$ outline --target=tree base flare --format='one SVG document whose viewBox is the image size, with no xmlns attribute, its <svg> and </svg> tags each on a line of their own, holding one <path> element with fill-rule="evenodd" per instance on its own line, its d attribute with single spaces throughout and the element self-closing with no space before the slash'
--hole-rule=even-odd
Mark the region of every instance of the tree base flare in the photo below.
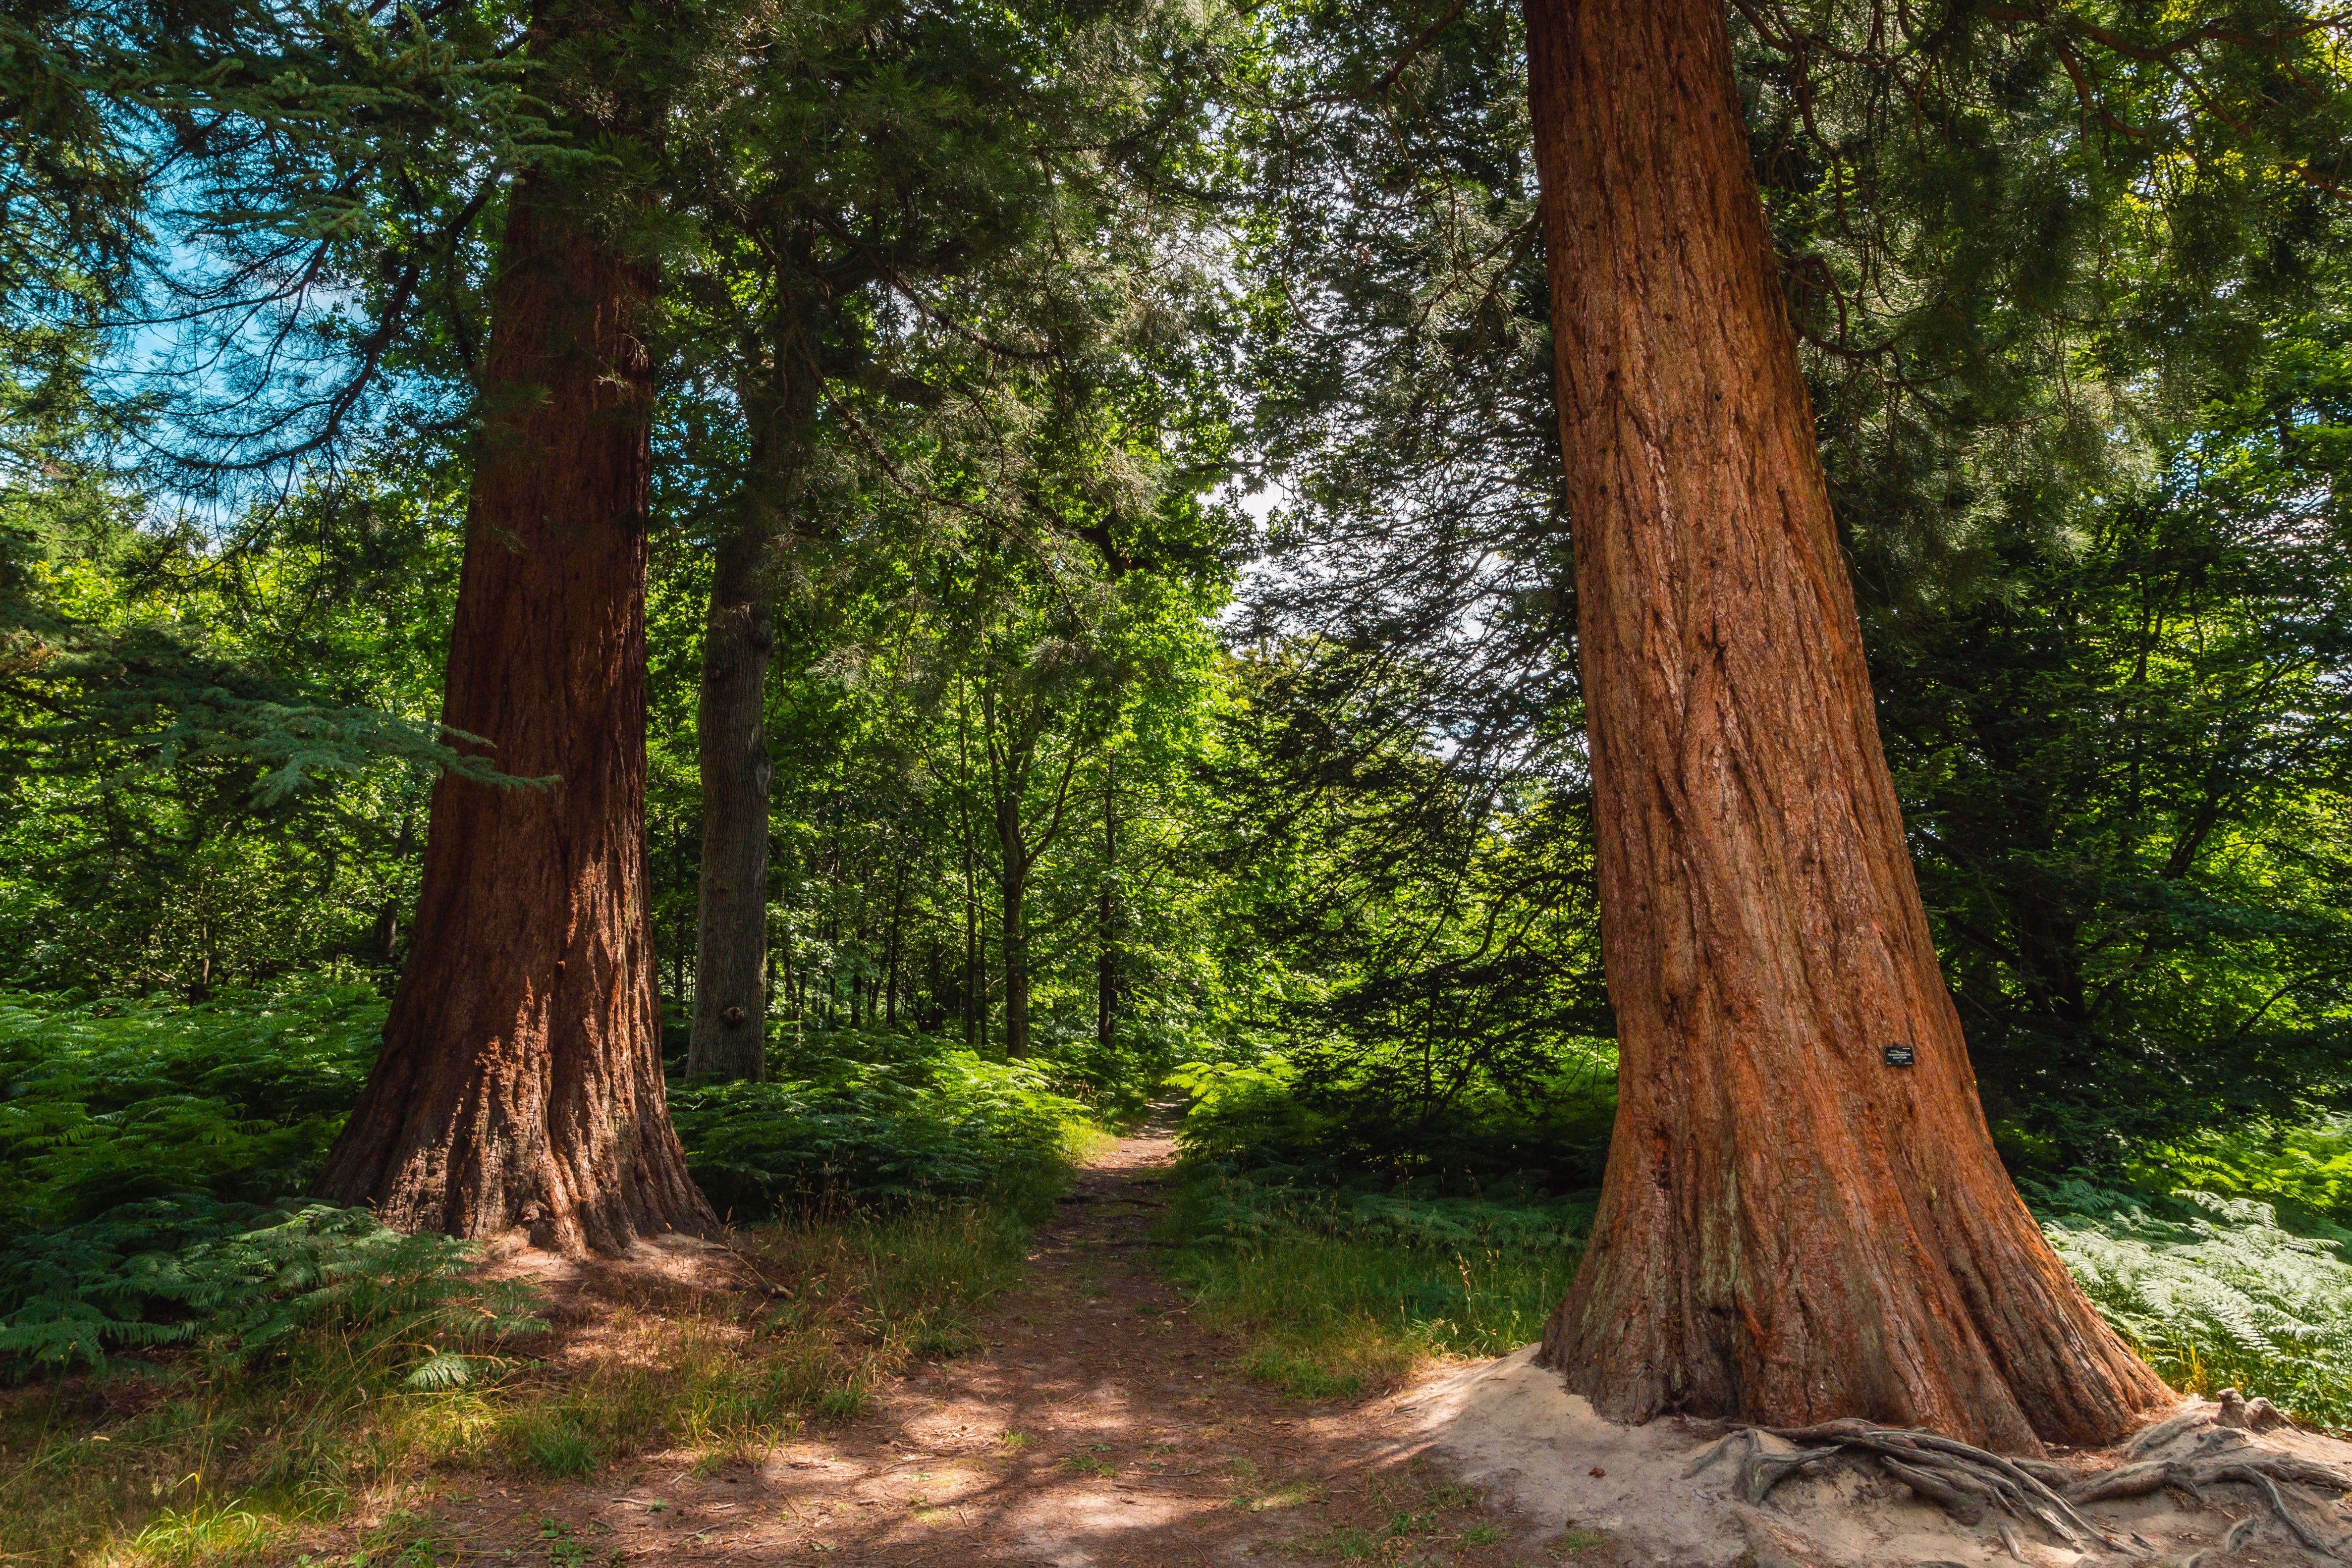
<svg viewBox="0 0 2352 1568">
<path fill-rule="evenodd" d="M 1990 1513 L 2012 1557 L 2025 1562 L 2012 1523 L 2035 1529 L 2054 1543 L 2075 1550 L 2153 1551 L 2152 1544 L 2130 1531 L 2112 1529 L 2081 1511 L 2085 1505 L 2180 1488 L 2203 1507 L 2212 1506 L 2206 1489 L 2228 1483 L 2253 1488 L 2274 1518 L 2305 1551 L 2347 1562 L 2345 1539 L 2328 1542 L 2289 1506 L 2284 1487 L 2306 1487 L 2336 1498 L 2352 1490 L 2352 1471 L 2293 1454 L 2263 1451 L 2232 1426 L 2218 1425 L 2232 1409 L 2227 1397 L 2217 1409 L 2190 1411 L 2150 1428 L 2125 1448 L 2123 1464 L 2085 1473 L 2050 1460 L 2007 1458 L 1935 1433 L 1846 1419 L 1800 1428 L 1738 1427 L 1706 1451 L 1685 1473 L 1695 1477 L 1726 1458 L 1736 1460 L 1735 1490 L 1748 1503 L 1761 1505 L 1781 1481 L 1843 1457 L 1871 1459 L 1920 1499 L 1940 1506 L 1962 1525 L 1978 1525 Z M 2133 1455 L 2159 1448 L 2200 1427 L 2208 1427 L 2187 1455 L 2133 1461 Z M 1798 1446 L 1779 1452 L 1763 1447 L 1767 1434 Z M 2260 1400 L 2277 1426 L 2286 1423 Z M 2257 1521 L 2242 1520 L 2233 1533 Z"/>
<path fill-rule="evenodd" d="M 1925 1568 L 1990 1562 L 2185 1563 L 2284 1565 L 2352 1561 L 2352 1512 L 2334 1499 L 2352 1478 L 2352 1444 L 2300 1429 L 2257 1402 L 2172 1401 L 2161 1419 L 2113 1446 L 2020 1457 L 1919 1428 L 1846 1419 L 1779 1429 L 1667 1416 L 1636 1427 L 1608 1419 L 1529 1351 L 1429 1377 L 1399 1396 L 1400 1411 L 1450 1479 L 1485 1487 L 1530 1516 L 1559 1521 L 1581 1539 L 1606 1537 L 1620 1561 L 1669 1561 L 1683 1568 Z"/>
</svg>

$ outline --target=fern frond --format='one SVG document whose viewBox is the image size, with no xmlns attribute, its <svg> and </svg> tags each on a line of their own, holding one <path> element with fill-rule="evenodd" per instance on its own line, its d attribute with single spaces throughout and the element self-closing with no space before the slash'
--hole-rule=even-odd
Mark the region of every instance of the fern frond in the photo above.
<svg viewBox="0 0 2352 1568">
<path fill-rule="evenodd" d="M 419 1389 L 443 1390 L 467 1385 L 473 1381 L 473 1365 L 467 1357 L 448 1353 L 433 1354 L 409 1374 L 404 1381 L 407 1386 Z"/>
</svg>

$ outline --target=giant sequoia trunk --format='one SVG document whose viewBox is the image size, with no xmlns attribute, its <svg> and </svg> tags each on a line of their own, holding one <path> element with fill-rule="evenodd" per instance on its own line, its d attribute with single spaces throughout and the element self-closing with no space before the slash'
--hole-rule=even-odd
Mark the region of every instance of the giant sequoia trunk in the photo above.
<svg viewBox="0 0 2352 1568">
<path fill-rule="evenodd" d="M 1997 1160 L 1922 910 L 1878 737 L 1854 612 L 1736 99 L 1722 0 L 1528 0 L 1527 14 L 1596 803 L 1605 961 L 1621 1039 L 1620 1107 L 1591 1245 L 1541 1351 L 1605 1416 L 1637 1421 L 1675 1410 L 1785 1424 L 1848 1415 L 1934 1428 L 2006 1449 L 2111 1439 L 2167 1391 L 2102 1323 L 2044 1242 Z"/>
<path fill-rule="evenodd" d="M 703 798 L 701 857 L 698 874 L 695 1010 L 686 1072 L 689 1078 L 760 1079 L 764 1066 L 771 761 L 765 726 L 764 694 L 773 634 L 770 581 L 761 563 L 766 540 L 748 528 L 719 550 L 708 616 L 698 716 L 699 775 Z"/>
<path fill-rule="evenodd" d="M 646 1234 L 713 1226 L 667 1114 L 658 1049 L 655 965 L 645 884 L 645 624 L 650 369 L 640 336 L 656 283 L 646 270 L 592 237 L 536 176 L 515 191 L 492 298 L 493 329 L 444 706 L 446 725 L 493 741 L 495 763 L 509 774 L 558 779 L 544 789 L 499 789 L 445 776 L 433 791 L 420 904 L 379 1060 L 313 1190 L 334 1202 L 372 1206 L 391 1225 L 481 1238 L 523 1229 L 541 1246 L 615 1251 Z"/>
</svg>

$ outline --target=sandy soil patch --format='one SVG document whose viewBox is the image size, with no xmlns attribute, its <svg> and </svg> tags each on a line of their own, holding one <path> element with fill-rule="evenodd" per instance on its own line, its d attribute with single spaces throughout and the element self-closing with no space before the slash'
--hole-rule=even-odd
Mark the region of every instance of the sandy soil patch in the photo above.
<svg viewBox="0 0 2352 1568">
<path fill-rule="evenodd" d="M 1711 1568 L 1748 1562 L 1763 1568 L 1898 1568 L 2026 1563 L 2042 1568 L 2096 1563 L 2249 1567 L 2324 1561 L 2298 1542 L 2252 1485 L 2204 1486 L 2202 1500 L 2179 1488 L 2085 1507 L 2084 1513 L 2116 1531 L 2123 1549 L 2076 1550 L 2013 1522 L 2014 1553 L 1992 1518 L 1963 1527 L 1940 1507 L 1921 1500 L 1867 1455 L 1838 1458 L 1820 1472 L 1786 1480 L 1759 1506 L 1735 1494 L 1735 1466 L 1723 1462 L 1689 1473 L 1725 1432 L 1721 1425 L 1669 1419 L 1633 1428 L 1603 1421 L 1554 1374 L 1534 1364 L 1532 1345 L 1505 1358 L 1433 1375 L 1386 1404 L 1388 1415 L 1405 1424 L 1400 1439 L 1420 1446 L 1450 1474 L 1514 1505 L 1535 1525 L 1605 1536 L 1609 1545 L 1591 1561 Z M 2339 1468 L 2352 1467 L 2352 1444 L 2290 1428 L 2257 1433 L 2195 1425 L 2129 1457 L 2136 1461 L 2230 1453 L 2292 1454 Z M 2317 1538 L 2340 1551 L 2352 1530 L 2352 1507 L 2305 1491 L 2288 1501 Z M 2122 1462 L 2124 1454 L 2059 1455 L 2059 1462 L 2085 1473 Z M 2183 1413 L 2218 1407 L 2192 1399 Z"/>
</svg>

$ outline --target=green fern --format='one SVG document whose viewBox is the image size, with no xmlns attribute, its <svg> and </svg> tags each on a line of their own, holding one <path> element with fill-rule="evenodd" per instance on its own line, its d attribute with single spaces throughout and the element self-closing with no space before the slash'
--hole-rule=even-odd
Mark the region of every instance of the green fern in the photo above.
<svg viewBox="0 0 2352 1568">
<path fill-rule="evenodd" d="M 333 1339 L 338 1354 L 358 1366 L 388 1374 L 408 1367 L 415 1387 L 446 1387 L 472 1377 L 473 1362 L 461 1352 L 544 1327 L 527 1285 L 469 1280 L 479 1249 L 452 1238 L 393 1232 L 366 1212 L 314 1205 L 285 1212 L 182 1197 L 134 1204 L 89 1222 L 22 1238 L 0 1261 L 0 1353 L 22 1374 L 84 1364 L 103 1369 L 110 1349 L 193 1341 L 215 1364 L 247 1366 L 289 1352 L 307 1335 Z"/>
<path fill-rule="evenodd" d="M 445 1390 L 464 1386 L 473 1382 L 474 1362 L 472 1358 L 452 1353 L 437 1352 L 411 1371 L 403 1381 L 409 1387 L 428 1390 Z"/>
<path fill-rule="evenodd" d="M 927 1050 L 903 1037 L 872 1035 L 866 1042 L 889 1053 L 873 1061 L 813 1054 L 793 1064 L 793 1075 L 777 1082 L 672 1085 L 669 1106 L 695 1178 L 720 1212 L 748 1219 L 800 1203 L 830 1198 L 871 1206 L 974 1197 L 998 1184 L 1057 1166 L 1074 1135 L 1092 1123 L 1086 1107 L 1049 1089 L 1043 1071 L 1026 1063 L 992 1062 L 964 1049 Z"/>
<path fill-rule="evenodd" d="M 77 1002 L 24 995 L 0 995 L 0 1233 L 29 1232 L 86 1220 L 138 1200 L 194 1195 L 230 1203 L 260 1204 L 305 1186 L 356 1093 L 380 1038 L 383 1004 L 368 988 L 309 981 L 272 993 L 236 994 L 197 1008 L 154 1000 Z"/>
<path fill-rule="evenodd" d="M 2054 1247 L 2105 1315 L 2176 1385 L 2209 1393 L 2229 1385 L 2265 1396 L 2305 1419 L 2336 1427 L 2352 1427 L 2352 1234 L 2315 1218 L 2288 1230 L 2271 1203 L 2190 1189 L 2166 1196 L 2112 1191 L 2070 1182 L 2026 1185 L 2027 1195 Z"/>
</svg>

